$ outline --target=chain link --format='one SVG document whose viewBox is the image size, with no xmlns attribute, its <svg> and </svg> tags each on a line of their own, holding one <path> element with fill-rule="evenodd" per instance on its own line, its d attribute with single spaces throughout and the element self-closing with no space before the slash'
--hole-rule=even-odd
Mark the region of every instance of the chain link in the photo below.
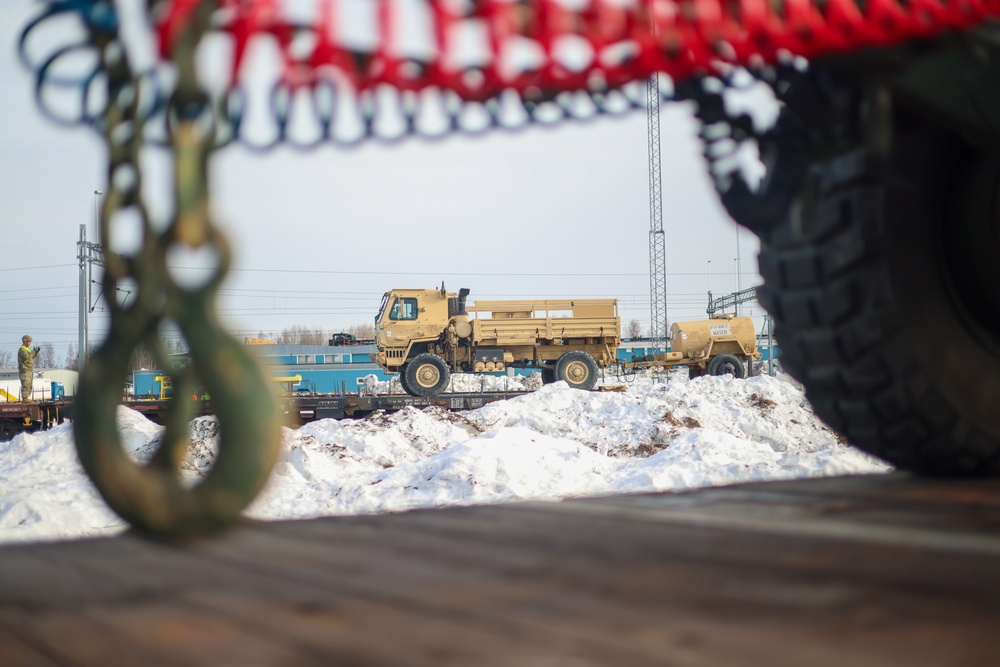
<svg viewBox="0 0 1000 667">
<path fill-rule="evenodd" d="M 173 217 L 161 232 L 157 232 L 143 201 L 139 159 L 142 139 L 138 86 L 114 25 L 91 32 L 90 45 L 100 56 L 102 69 L 107 73 L 107 106 L 102 122 L 108 155 L 108 190 L 101 217 L 101 238 L 111 240 L 115 222 L 131 214 L 141 220 L 143 243 L 135 254 L 106 253 L 104 293 L 113 293 L 122 282 L 133 281 L 138 293 L 127 307 L 110 301 L 110 333 L 92 357 L 82 376 L 74 412 L 74 433 L 80 461 L 110 507 L 140 531 L 172 539 L 182 539 L 213 532 L 231 524 L 263 485 L 277 457 L 279 441 L 277 401 L 262 370 L 246 349 L 225 332 L 214 311 L 215 294 L 231 263 L 228 242 L 211 221 L 207 168 L 215 130 L 205 119 L 207 98 L 196 80 L 193 55 L 210 14 L 206 11 L 184 31 L 177 47 L 178 85 L 168 104 L 170 122 L 169 145 L 174 164 L 175 197 Z M 147 466 L 135 463 L 124 452 L 116 426 L 116 411 L 132 354 L 141 344 L 150 349 L 163 369 L 172 365 L 159 340 L 159 329 L 166 321 L 175 324 L 187 340 L 190 358 L 188 366 L 171 371 L 177 399 L 170 404 L 161 446 Z M 195 414 L 188 397 L 200 387 L 208 387 L 220 426 L 220 449 L 214 466 L 200 483 L 190 488 L 181 480 L 179 469 L 188 446 L 188 424 Z M 175 247 L 213 249 L 219 259 L 214 275 L 201 287 L 178 286 L 167 268 L 166 255 Z"/>
</svg>

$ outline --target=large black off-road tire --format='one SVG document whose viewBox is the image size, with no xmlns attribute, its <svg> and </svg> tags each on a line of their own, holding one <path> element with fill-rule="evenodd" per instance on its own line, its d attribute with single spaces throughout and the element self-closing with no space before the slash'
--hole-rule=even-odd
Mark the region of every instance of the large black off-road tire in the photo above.
<svg viewBox="0 0 1000 667">
<path fill-rule="evenodd" d="M 732 375 L 734 379 L 743 379 L 747 373 L 744 364 L 737 356 L 730 354 L 719 354 L 711 359 L 707 366 L 707 374 L 714 376 Z"/>
<path fill-rule="evenodd" d="M 1000 262 L 1000 158 L 981 154 L 956 137 L 914 115 L 896 111 L 892 149 L 886 164 L 870 159 L 862 149 L 815 166 L 790 213 L 769 229 L 757 230 L 762 240 L 760 269 L 766 283 L 759 291 L 760 301 L 775 318 L 783 368 L 802 383 L 817 414 L 856 445 L 904 469 L 933 474 L 1000 474 Z"/>
<path fill-rule="evenodd" d="M 571 387 L 576 389 L 589 390 L 596 386 L 598 375 L 598 366 L 595 360 L 586 351 L 574 350 L 565 353 L 558 359 L 555 370 L 556 380 L 564 381 Z"/>
<path fill-rule="evenodd" d="M 450 378 L 450 371 L 445 361 L 436 355 L 429 353 L 422 353 L 408 363 L 404 373 L 405 379 L 402 383 L 405 391 L 413 396 L 424 397 L 432 397 L 441 393 L 448 385 Z"/>
<path fill-rule="evenodd" d="M 553 384 L 556 380 L 556 375 L 555 368 L 547 368 L 543 367 L 541 370 L 541 378 L 543 384 Z"/>
<path fill-rule="evenodd" d="M 406 377 L 406 371 L 408 364 L 403 364 L 400 368 L 399 380 L 402 390 L 409 395 L 413 395 L 409 387 Z"/>
</svg>

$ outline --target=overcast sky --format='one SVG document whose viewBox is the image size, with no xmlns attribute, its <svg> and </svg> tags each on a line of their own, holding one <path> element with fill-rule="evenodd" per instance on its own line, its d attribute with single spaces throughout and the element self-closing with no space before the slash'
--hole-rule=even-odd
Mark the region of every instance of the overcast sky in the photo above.
<svg viewBox="0 0 1000 667">
<path fill-rule="evenodd" d="M 473 299 L 617 297 L 623 322 L 638 318 L 647 334 L 649 319 L 649 203 L 646 117 L 640 112 L 624 118 L 471 139 L 456 136 L 433 144 L 414 139 L 389 147 L 373 144 L 346 153 L 330 146 L 309 154 L 282 149 L 263 155 L 235 147 L 220 152 L 212 167 L 215 213 L 235 248 L 235 266 L 220 303 L 227 326 L 242 336 L 275 331 L 296 324 L 334 329 L 372 321 L 382 293 L 394 287 L 469 287 Z M 80 224 L 86 223 L 94 241 L 95 189 L 105 190 L 104 150 L 92 130 L 62 128 L 45 119 L 33 104 L 33 78 L 16 62 L 16 37 L 39 6 L 29 0 L 4 0 L 0 12 L 0 211 L 4 224 L 4 257 L 0 271 L 0 345 L 15 350 L 25 332 L 54 345 L 58 360 L 77 339 L 79 273 L 75 256 Z M 728 219 L 707 179 L 689 108 L 665 104 L 661 115 L 664 229 L 666 234 L 668 321 L 703 318 L 710 275 L 715 295 L 736 290 L 736 259 L 739 251 L 742 288 L 758 284 L 755 237 Z M 91 320 L 91 342 L 101 339 L 107 320 L 99 301 Z M 157 171 L 152 173 L 160 188 L 168 185 Z"/>
</svg>

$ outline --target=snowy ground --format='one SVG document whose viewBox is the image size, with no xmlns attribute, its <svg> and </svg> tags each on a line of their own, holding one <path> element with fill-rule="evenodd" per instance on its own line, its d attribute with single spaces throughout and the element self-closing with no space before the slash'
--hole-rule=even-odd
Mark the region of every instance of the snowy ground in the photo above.
<svg viewBox="0 0 1000 667">
<path fill-rule="evenodd" d="M 408 408 L 392 415 L 378 414 L 361 421 L 322 420 L 283 433 L 282 454 L 268 485 L 247 511 L 252 518 L 276 519 L 402 511 L 407 509 L 683 489 L 748 481 L 888 471 L 888 466 L 849 446 L 816 419 L 798 387 L 788 381 L 764 376 L 743 381 L 705 376 L 692 381 L 676 374 L 664 382 L 637 379 L 623 392 L 579 392 L 559 382 L 520 397 L 463 413 Z M 125 527 L 104 505 L 77 462 L 69 423 L 46 432 L 23 434 L 0 447 L 0 542 L 57 539 L 117 533 Z M 118 421 L 125 448 L 141 462 L 153 453 L 160 428 L 132 410 L 119 408 Z M 212 417 L 192 421 L 192 444 L 182 473 L 195 481 L 212 465 L 218 423 Z M 531 387 L 540 384 L 537 376 L 525 380 L 499 379 L 494 381 Z M 371 391 L 386 391 L 386 385 L 371 385 Z M 480 384 L 478 377 L 455 381 Z"/>
</svg>

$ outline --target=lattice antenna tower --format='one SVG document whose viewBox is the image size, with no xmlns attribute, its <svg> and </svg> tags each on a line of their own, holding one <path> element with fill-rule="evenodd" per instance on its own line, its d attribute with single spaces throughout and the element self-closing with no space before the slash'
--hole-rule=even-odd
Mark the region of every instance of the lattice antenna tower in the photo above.
<svg viewBox="0 0 1000 667">
<path fill-rule="evenodd" d="M 667 322 L 665 240 L 662 218 L 661 150 L 660 133 L 660 93 L 658 76 L 654 74 L 646 81 L 647 99 L 647 120 L 650 208 L 649 249 L 650 309 L 650 336 L 654 344 L 667 342 Z"/>
</svg>

